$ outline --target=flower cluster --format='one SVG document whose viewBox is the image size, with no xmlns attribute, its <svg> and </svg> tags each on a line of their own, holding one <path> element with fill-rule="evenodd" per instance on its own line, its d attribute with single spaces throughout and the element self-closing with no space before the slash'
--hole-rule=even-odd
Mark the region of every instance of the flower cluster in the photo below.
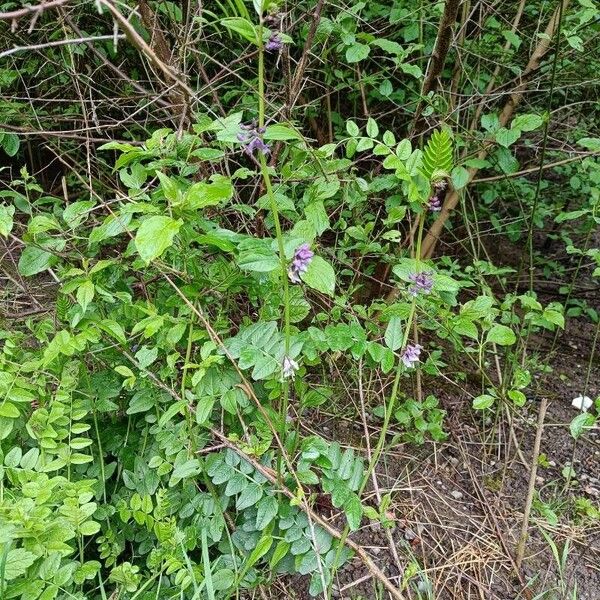
<svg viewBox="0 0 600 600">
<path fill-rule="evenodd" d="M 428 207 L 429 211 L 434 212 L 440 212 L 442 207 L 441 202 L 441 201 L 437 195 L 433 195 L 429 200 L 428 203 Z"/>
<path fill-rule="evenodd" d="M 284 44 L 279 33 L 276 32 L 271 34 L 268 40 L 265 45 L 265 50 L 269 52 L 279 52 L 283 48 Z"/>
<path fill-rule="evenodd" d="M 432 212 L 437 212 L 441 211 L 442 207 L 441 198 L 442 192 L 447 188 L 447 183 L 445 180 L 441 180 L 433 183 L 434 193 L 429 199 L 428 204 L 428 209 Z"/>
<path fill-rule="evenodd" d="M 238 140 L 244 144 L 244 152 L 250 156 L 254 155 L 255 151 L 261 152 L 265 156 L 270 153 L 270 146 L 263 141 L 262 137 L 265 132 L 265 127 L 257 127 L 255 120 L 249 124 L 240 126 L 244 130 L 238 136 Z"/>
<path fill-rule="evenodd" d="M 420 294 L 426 295 L 431 293 L 434 281 L 432 272 L 423 271 L 419 273 L 411 273 L 409 276 L 409 280 L 413 283 L 409 288 L 409 292 L 413 297 L 417 297 Z"/>
<path fill-rule="evenodd" d="M 407 368 L 414 368 L 419 361 L 420 354 L 422 349 L 422 346 L 418 344 L 408 344 L 401 355 L 401 359 L 403 363 Z"/>
<path fill-rule="evenodd" d="M 300 275 L 308 270 L 309 265 L 314 255 L 310 248 L 309 244 L 304 243 L 296 249 L 288 274 L 291 281 L 298 284 L 300 281 Z"/>
<path fill-rule="evenodd" d="M 298 363 L 289 356 L 284 356 L 282 363 L 282 375 L 284 379 L 293 379 L 295 375 L 296 371 L 298 371 L 299 367 Z"/>
</svg>

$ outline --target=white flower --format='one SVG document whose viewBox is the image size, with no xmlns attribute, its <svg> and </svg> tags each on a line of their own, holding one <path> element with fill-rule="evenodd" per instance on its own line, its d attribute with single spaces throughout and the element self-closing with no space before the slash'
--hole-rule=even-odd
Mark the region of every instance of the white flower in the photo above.
<svg viewBox="0 0 600 600">
<path fill-rule="evenodd" d="M 297 362 L 288 356 L 284 356 L 282 364 L 282 374 L 284 379 L 292 378 L 293 379 L 295 375 L 295 372 L 300 368 Z"/>
<path fill-rule="evenodd" d="M 572 406 L 577 409 L 585 412 L 592 407 L 593 403 L 592 399 L 587 396 L 582 396 L 580 395 L 572 400 Z"/>
</svg>

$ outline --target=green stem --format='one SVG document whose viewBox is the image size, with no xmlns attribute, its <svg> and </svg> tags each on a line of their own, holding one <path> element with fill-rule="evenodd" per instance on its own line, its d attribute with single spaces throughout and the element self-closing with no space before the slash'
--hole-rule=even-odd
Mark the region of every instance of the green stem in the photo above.
<svg viewBox="0 0 600 600">
<path fill-rule="evenodd" d="M 185 392 L 186 388 L 186 379 L 188 367 L 191 357 L 194 327 L 193 320 L 193 312 L 190 317 L 189 330 L 188 337 L 185 360 L 182 372 L 181 383 L 181 397 L 185 402 L 186 396 Z M 190 451 L 189 457 L 194 456 L 196 449 L 195 437 L 192 434 L 192 429 L 193 425 L 191 412 L 188 405 L 186 404 L 184 409 L 188 431 L 188 438 L 190 441 L 189 451 Z"/>
<path fill-rule="evenodd" d="M 391 418 L 393 414 L 398 394 L 401 377 L 404 370 L 401 357 L 399 357 L 392 389 L 388 402 L 384 407 L 384 419 L 378 441 L 368 465 L 359 489 L 357 493 L 360 498 L 380 458 L 385 446 L 385 442 Z M 406 347 L 415 316 L 416 310 L 416 296 L 412 302 L 410 311 L 403 337 L 401 349 Z M 416 268 L 418 272 L 421 259 L 421 246 L 424 222 L 424 214 L 420 220 L 418 234 L 416 253 Z M 347 524 L 340 538 L 340 543 L 337 548 L 334 566 L 338 563 L 339 557 L 338 555 L 345 543 L 350 530 Z M 328 591 L 328 598 L 330 597 L 331 587 Z"/>
<path fill-rule="evenodd" d="M 99 431 L 97 416 L 95 408 L 93 410 L 93 420 L 97 439 L 99 458 L 100 462 L 100 466 L 102 481 L 104 503 L 107 504 L 106 484 L 105 471 L 104 461 L 103 456 L 103 449 L 100 436 Z"/>
<path fill-rule="evenodd" d="M 291 332 L 289 283 L 287 273 L 287 262 L 283 237 L 277 202 L 275 197 L 268 167 L 264 154 L 260 153 L 259 158 L 261 173 L 269 200 L 275 228 L 279 257 L 284 299 L 284 320 L 285 354 L 289 356 Z M 258 31 L 258 107 L 259 111 L 258 120 L 259 129 L 265 126 L 265 93 L 264 68 L 263 22 L 261 15 Z M 281 430 L 280 434 L 282 442 L 285 448 L 287 425 L 286 421 L 289 401 L 289 382 L 283 381 L 282 400 L 280 411 Z M 277 465 L 278 478 L 281 478 L 282 458 L 281 453 L 278 454 Z"/>
</svg>

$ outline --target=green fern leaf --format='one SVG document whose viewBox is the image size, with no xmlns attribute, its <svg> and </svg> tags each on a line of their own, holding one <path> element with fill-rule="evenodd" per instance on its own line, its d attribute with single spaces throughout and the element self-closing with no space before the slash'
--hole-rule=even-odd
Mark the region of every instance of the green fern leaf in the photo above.
<svg viewBox="0 0 600 600">
<path fill-rule="evenodd" d="M 443 130 L 439 130 L 434 132 L 425 147 L 423 155 L 423 166 L 422 170 L 423 174 L 426 178 L 431 179 L 434 174 L 439 173 L 449 174 L 452 168 L 453 161 L 452 158 L 453 151 L 451 138 L 447 131 Z"/>
<path fill-rule="evenodd" d="M 60 321 L 66 321 L 68 316 L 68 312 L 71 307 L 71 303 L 68 297 L 62 295 L 57 298 L 55 307 L 57 319 Z"/>
</svg>

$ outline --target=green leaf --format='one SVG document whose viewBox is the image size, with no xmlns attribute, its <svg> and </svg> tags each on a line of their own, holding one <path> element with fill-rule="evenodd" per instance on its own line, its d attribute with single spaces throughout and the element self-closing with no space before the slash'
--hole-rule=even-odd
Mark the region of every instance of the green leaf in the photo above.
<svg viewBox="0 0 600 600">
<path fill-rule="evenodd" d="M 90 280 L 86 280 L 78 287 L 76 295 L 77 302 L 79 303 L 82 308 L 82 310 L 85 314 L 85 312 L 90 302 L 93 300 L 95 292 L 95 286 Z"/>
<path fill-rule="evenodd" d="M 271 558 L 269 562 L 269 566 L 272 571 L 280 561 L 288 554 L 290 547 L 290 543 L 284 540 L 280 540 L 275 549 Z"/>
<path fill-rule="evenodd" d="M 314 256 L 311 261 L 307 271 L 301 275 L 302 281 L 312 288 L 330 296 L 334 296 L 335 285 L 336 281 L 335 272 L 331 264 L 319 256 Z"/>
<path fill-rule="evenodd" d="M 250 42 L 258 46 L 258 34 L 253 24 L 245 18 L 239 17 L 231 17 L 227 18 L 221 19 L 220 23 L 228 29 L 237 33 Z"/>
<path fill-rule="evenodd" d="M 210 206 L 214 206 L 229 201 L 233 196 L 234 189 L 230 179 L 222 176 L 214 176 L 211 183 L 199 182 L 192 185 L 185 194 L 182 204 L 185 209 L 190 210 L 198 210 Z"/>
<path fill-rule="evenodd" d="M 317 234 L 320 235 L 329 228 L 330 222 L 322 200 L 318 200 L 308 204 L 305 208 L 305 215 L 308 221 L 312 223 Z"/>
<path fill-rule="evenodd" d="M 211 414 L 216 400 L 215 397 L 205 396 L 199 400 L 196 410 L 196 422 L 199 424 L 203 424 L 207 422 Z"/>
<path fill-rule="evenodd" d="M 346 130 L 348 134 L 352 137 L 356 137 L 359 135 L 360 131 L 358 126 L 354 121 L 350 120 L 349 119 L 346 123 Z"/>
<path fill-rule="evenodd" d="M 227 590 L 231 587 L 231 583 L 234 579 L 235 575 L 232 569 L 224 568 L 215 572 L 212 576 L 213 587 L 215 591 L 223 591 Z"/>
<path fill-rule="evenodd" d="M 507 345 L 513 345 L 516 341 L 516 336 L 514 332 L 508 327 L 500 324 L 496 324 L 488 331 L 486 339 L 486 343 L 495 343 L 502 346 Z"/>
<path fill-rule="evenodd" d="M 201 470 L 200 463 L 198 459 L 190 459 L 175 467 L 171 476 L 171 480 L 179 480 L 187 478 L 198 474 Z"/>
<path fill-rule="evenodd" d="M 156 174 L 160 182 L 160 187 L 162 191 L 165 198 L 169 201 L 173 203 L 177 201 L 179 194 L 179 187 L 176 181 L 168 176 L 157 170 Z"/>
<path fill-rule="evenodd" d="M 21 274 L 27 277 L 32 276 L 46 270 L 56 263 L 57 257 L 51 253 L 36 246 L 28 246 L 23 251 L 19 259 L 18 265 L 18 269 Z"/>
<path fill-rule="evenodd" d="M 273 536 L 269 533 L 265 533 L 261 538 L 256 545 L 256 546 L 249 556 L 243 568 L 244 572 L 258 562 L 263 556 L 267 554 L 271 547 L 273 542 Z"/>
<path fill-rule="evenodd" d="M 17 446 L 12 448 L 4 457 L 4 465 L 10 468 L 14 468 L 18 467 L 22 457 L 22 452 L 21 448 Z"/>
<path fill-rule="evenodd" d="M 356 531 L 360 526 L 363 513 L 363 508 L 359 498 L 356 494 L 351 494 L 344 505 L 344 512 L 348 521 L 348 525 L 352 531 Z"/>
<path fill-rule="evenodd" d="M 367 123 L 366 132 L 367 130 L 367 135 L 371 137 L 371 138 L 375 138 L 378 136 L 379 130 L 378 126 L 376 122 L 373 118 L 369 117 Z"/>
<path fill-rule="evenodd" d="M 36 555 L 23 549 L 14 549 L 9 551 L 4 564 L 4 571 L 3 576 L 4 580 L 9 581 L 26 574 L 27 570 L 36 560 Z"/>
<path fill-rule="evenodd" d="M 500 126 L 498 115 L 494 113 L 482 115 L 481 120 L 481 124 L 483 128 L 487 131 L 491 132 L 495 132 Z"/>
<path fill-rule="evenodd" d="M 586 430 L 594 426 L 596 421 L 594 415 L 587 413 L 581 413 L 574 418 L 571 422 L 569 427 L 571 435 L 574 439 L 578 439 Z"/>
<path fill-rule="evenodd" d="M 15 418 L 19 418 L 20 414 L 16 406 L 10 402 L 4 401 L 0 403 L 0 417 Z"/>
<path fill-rule="evenodd" d="M 520 115 L 514 118 L 511 124 L 511 129 L 515 129 L 527 132 L 532 131 L 539 128 L 544 122 L 542 117 L 538 115 L 534 114 L 523 114 L 525 115 Z"/>
<path fill-rule="evenodd" d="M 453 168 L 451 175 L 453 185 L 456 190 L 464 188 L 467 184 L 469 180 L 469 172 L 463 166 Z"/>
<path fill-rule="evenodd" d="M 422 77 L 423 73 L 421 69 L 418 65 L 407 63 L 401 63 L 399 66 L 401 70 L 405 73 L 413 76 L 418 79 Z"/>
<path fill-rule="evenodd" d="M 13 225 L 13 218 L 15 210 L 15 206 L 7 206 L 1 203 L 0 208 L 0 235 L 8 238 L 8 234 L 11 232 Z"/>
<path fill-rule="evenodd" d="M 502 34 L 508 42 L 514 46 L 516 50 L 518 50 L 521 44 L 521 40 L 518 35 L 516 35 L 513 31 L 509 30 L 504 30 L 503 29 Z"/>
<path fill-rule="evenodd" d="M 95 201 L 80 201 L 69 204 L 64 210 L 62 214 L 62 218 L 70 229 L 76 228 L 86 217 L 95 205 Z"/>
<path fill-rule="evenodd" d="M 132 213 L 126 213 L 120 214 L 116 213 L 107 217 L 100 226 L 94 228 L 90 233 L 88 241 L 90 245 L 103 241 L 106 239 L 117 236 L 126 231 L 132 218 Z"/>
<path fill-rule="evenodd" d="M 271 522 L 278 513 L 278 503 L 275 497 L 271 496 L 266 496 L 260 500 L 257 506 L 256 529 L 260 531 L 264 530 Z"/>
<path fill-rule="evenodd" d="M 135 395 L 130 400 L 128 409 L 126 410 L 126 414 L 130 415 L 139 413 L 146 412 L 154 408 L 155 404 L 155 400 L 153 395 L 146 391 L 135 393 Z"/>
<path fill-rule="evenodd" d="M 393 316 L 390 320 L 385 331 L 384 338 L 386 345 L 390 350 L 395 351 L 401 347 L 403 339 L 402 325 L 403 321 L 399 316 Z"/>
<path fill-rule="evenodd" d="M 104 319 L 98 323 L 98 326 L 104 331 L 113 337 L 113 338 L 122 343 L 126 343 L 126 337 L 125 332 L 122 326 L 117 322 L 113 320 L 108 319 Z"/>
<path fill-rule="evenodd" d="M 263 495 L 263 491 L 261 486 L 253 482 L 246 486 L 238 498 L 236 504 L 236 510 L 241 511 L 254 505 L 261 499 Z"/>
<path fill-rule="evenodd" d="M 474 409 L 478 410 L 482 410 L 486 409 L 490 407 L 494 404 L 495 400 L 494 396 L 489 395 L 487 394 L 483 394 L 473 399 L 472 405 Z"/>
<path fill-rule="evenodd" d="M 361 61 L 368 57 L 370 52 L 370 46 L 356 42 L 351 45 L 347 47 L 345 55 L 347 63 L 356 63 Z"/>
<path fill-rule="evenodd" d="M 521 407 L 525 405 L 526 401 L 526 397 L 524 393 L 518 390 L 509 390 L 506 395 L 513 401 L 515 405 Z"/>
<path fill-rule="evenodd" d="M 556 310 L 550 309 L 545 309 L 541 317 L 563 329 L 565 325 L 565 319 L 562 313 Z"/>
<path fill-rule="evenodd" d="M 497 143 L 506 148 L 507 148 L 519 139 L 521 132 L 519 129 L 507 129 L 503 127 L 496 132 L 495 137 Z"/>
<path fill-rule="evenodd" d="M 303 140 L 302 135 L 297 130 L 285 125 L 275 124 L 267 127 L 263 137 L 266 140 L 284 141 L 287 140 Z"/>
<path fill-rule="evenodd" d="M 139 364 L 140 368 L 145 369 L 154 362 L 157 358 L 158 354 L 158 349 L 155 347 L 150 349 L 148 346 L 144 345 L 136 352 L 135 357 Z"/>
<path fill-rule="evenodd" d="M 577 143 L 581 146 L 588 149 L 588 150 L 596 152 L 596 151 L 600 151 L 600 138 L 585 137 L 578 140 Z"/>
<path fill-rule="evenodd" d="M 241 242 L 238 246 L 238 250 L 239 254 L 237 262 L 239 267 L 244 270 L 268 273 L 280 267 L 280 263 L 279 258 L 271 246 L 269 240 L 259 239 L 248 239 Z"/>
<path fill-rule="evenodd" d="M 19 149 L 20 145 L 20 141 L 17 135 L 12 133 L 7 133 L 5 132 L 0 140 L 0 144 L 3 148 L 6 154 L 11 157 L 16 155 Z"/>
<path fill-rule="evenodd" d="M 136 233 L 135 244 L 137 250 L 141 258 L 148 264 L 153 260 L 161 256 L 164 251 L 173 244 L 174 237 L 178 232 L 182 224 L 181 220 L 175 220 L 166 216 L 153 216 L 144 220 Z"/>
<path fill-rule="evenodd" d="M 391 81 L 388 79 L 384 79 L 380 84 L 379 88 L 379 92 L 382 96 L 386 97 L 390 96 L 393 92 L 393 87 Z"/>
<path fill-rule="evenodd" d="M 428 180 L 436 172 L 444 172 L 449 173 L 452 168 L 453 156 L 452 141 L 449 134 L 446 130 L 438 130 L 433 133 L 426 145 L 423 154 L 423 165 L 422 170 L 424 175 Z"/>
<path fill-rule="evenodd" d="M 86 521 L 80 526 L 79 530 L 82 535 L 86 536 L 95 535 L 100 529 L 100 524 L 95 521 Z"/>
</svg>

